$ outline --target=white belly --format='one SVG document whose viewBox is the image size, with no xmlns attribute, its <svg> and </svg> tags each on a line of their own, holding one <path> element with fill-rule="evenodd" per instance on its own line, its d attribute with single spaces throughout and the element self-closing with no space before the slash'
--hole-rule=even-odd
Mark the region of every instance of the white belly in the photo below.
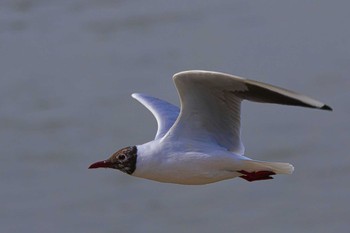
<svg viewBox="0 0 350 233">
<path fill-rule="evenodd" d="M 238 174 L 240 173 L 232 172 L 222 172 L 214 174 L 200 174 L 186 173 L 188 174 L 182 173 L 177 172 L 175 173 L 159 173 L 149 174 L 141 176 L 136 175 L 138 174 L 132 175 L 137 176 L 143 178 L 166 183 L 171 183 L 187 185 L 200 185 L 212 183 L 217 182 L 223 180 L 234 178 L 240 175 Z"/>
<path fill-rule="evenodd" d="M 147 157 L 142 157 L 138 158 L 135 172 L 132 175 L 143 178 L 161 182 L 194 185 L 206 184 L 236 177 L 240 175 L 235 168 L 235 167 L 239 168 L 240 159 L 232 154 L 228 154 L 224 153 L 220 155 L 211 155 L 194 152 L 189 152 L 182 154 L 177 154 L 165 155 L 154 157 L 153 156 Z"/>
</svg>

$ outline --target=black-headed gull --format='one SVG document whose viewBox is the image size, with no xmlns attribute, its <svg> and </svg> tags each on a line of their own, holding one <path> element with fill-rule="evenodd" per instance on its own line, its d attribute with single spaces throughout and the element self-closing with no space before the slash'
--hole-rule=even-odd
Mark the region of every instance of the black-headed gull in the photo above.
<svg viewBox="0 0 350 233">
<path fill-rule="evenodd" d="M 143 94 L 132 94 L 132 96 L 152 112 L 157 121 L 158 129 L 154 140 L 141 145 L 127 147 L 115 152 L 110 158 L 92 164 L 89 168 L 113 168 L 134 176 L 162 182 L 192 185 L 206 184 L 237 177 L 250 181 L 273 179 L 272 175 L 281 174 L 291 174 L 294 169 L 292 165 L 287 163 L 257 161 L 244 156 L 244 147 L 241 141 L 240 112 L 241 101 L 245 99 L 258 102 L 300 106 L 328 110 L 332 110 L 329 106 L 311 98 L 291 91 L 267 84 L 223 73 L 208 71 L 193 70 L 181 72 L 174 75 L 173 79 L 180 97 L 181 109 L 165 101 Z"/>
</svg>

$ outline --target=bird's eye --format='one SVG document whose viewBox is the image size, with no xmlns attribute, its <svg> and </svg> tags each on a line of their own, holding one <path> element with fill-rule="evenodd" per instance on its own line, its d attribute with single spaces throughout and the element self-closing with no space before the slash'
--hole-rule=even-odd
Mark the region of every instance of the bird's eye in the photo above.
<svg viewBox="0 0 350 233">
<path fill-rule="evenodd" d="M 121 160 L 125 160 L 126 156 L 122 154 L 120 155 L 118 155 L 118 159 Z"/>
</svg>

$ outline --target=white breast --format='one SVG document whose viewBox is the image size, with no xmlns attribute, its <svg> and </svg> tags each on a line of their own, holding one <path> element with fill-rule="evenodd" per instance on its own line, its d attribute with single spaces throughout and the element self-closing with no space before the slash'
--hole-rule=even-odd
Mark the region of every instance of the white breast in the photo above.
<svg viewBox="0 0 350 233">
<path fill-rule="evenodd" d="M 199 151 L 191 151 L 191 143 L 185 143 L 186 148 L 180 145 L 183 143 L 171 144 L 160 143 L 156 141 L 154 141 L 138 146 L 138 152 L 136 171 L 131 175 L 161 182 L 185 184 L 193 185 L 200 184 L 205 184 L 219 181 L 221 180 L 233 178 L 239 175 L 235 170 L 234 167 L 238 167 L 241 156 L 236 156 L 233 154 L 217 148 L 210 148 L 206 145 L 203 145 L 203 150 Z M 197 144 L 196 148 L 200 148 Z"/>
</svg>

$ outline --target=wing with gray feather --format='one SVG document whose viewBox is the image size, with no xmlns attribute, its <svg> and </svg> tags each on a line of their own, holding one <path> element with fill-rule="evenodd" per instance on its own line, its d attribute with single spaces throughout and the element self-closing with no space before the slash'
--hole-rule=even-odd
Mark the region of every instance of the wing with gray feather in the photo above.
<svg viewBox="0 0 350 233">
<path fill-rule="evenodd" d="M 145 94 L 135 93 L 131 95 L 142 104 L 153 114 L 156 119 L 158 126 L 157 132 L 155 138 L 156 139 L 158 139 L 164 136 L 172 126 L 176 120 L 179 114 L 179 108 L 176 106 L 169 103 L 165 101 Z"/>
<path fill-rule="evenodd" d="M 328 110 L 332 109 L 323 103 L 306 96 L 291 91 L 267 84 L 227 74 L 207 71 L 197 71 L 186 71 L 175 74 L 173 78 L 181 101 L 181 111 L 179 117 L 166 136 L 170 138 L 180 138 L 218 144 L 237 154 L 244 154 L 244 147 L 241 141 L 240 112 L 241 101 L 245 99 L 257 102 L 272 103 L 279 104 L 300 106 Z"/>
</svg>

